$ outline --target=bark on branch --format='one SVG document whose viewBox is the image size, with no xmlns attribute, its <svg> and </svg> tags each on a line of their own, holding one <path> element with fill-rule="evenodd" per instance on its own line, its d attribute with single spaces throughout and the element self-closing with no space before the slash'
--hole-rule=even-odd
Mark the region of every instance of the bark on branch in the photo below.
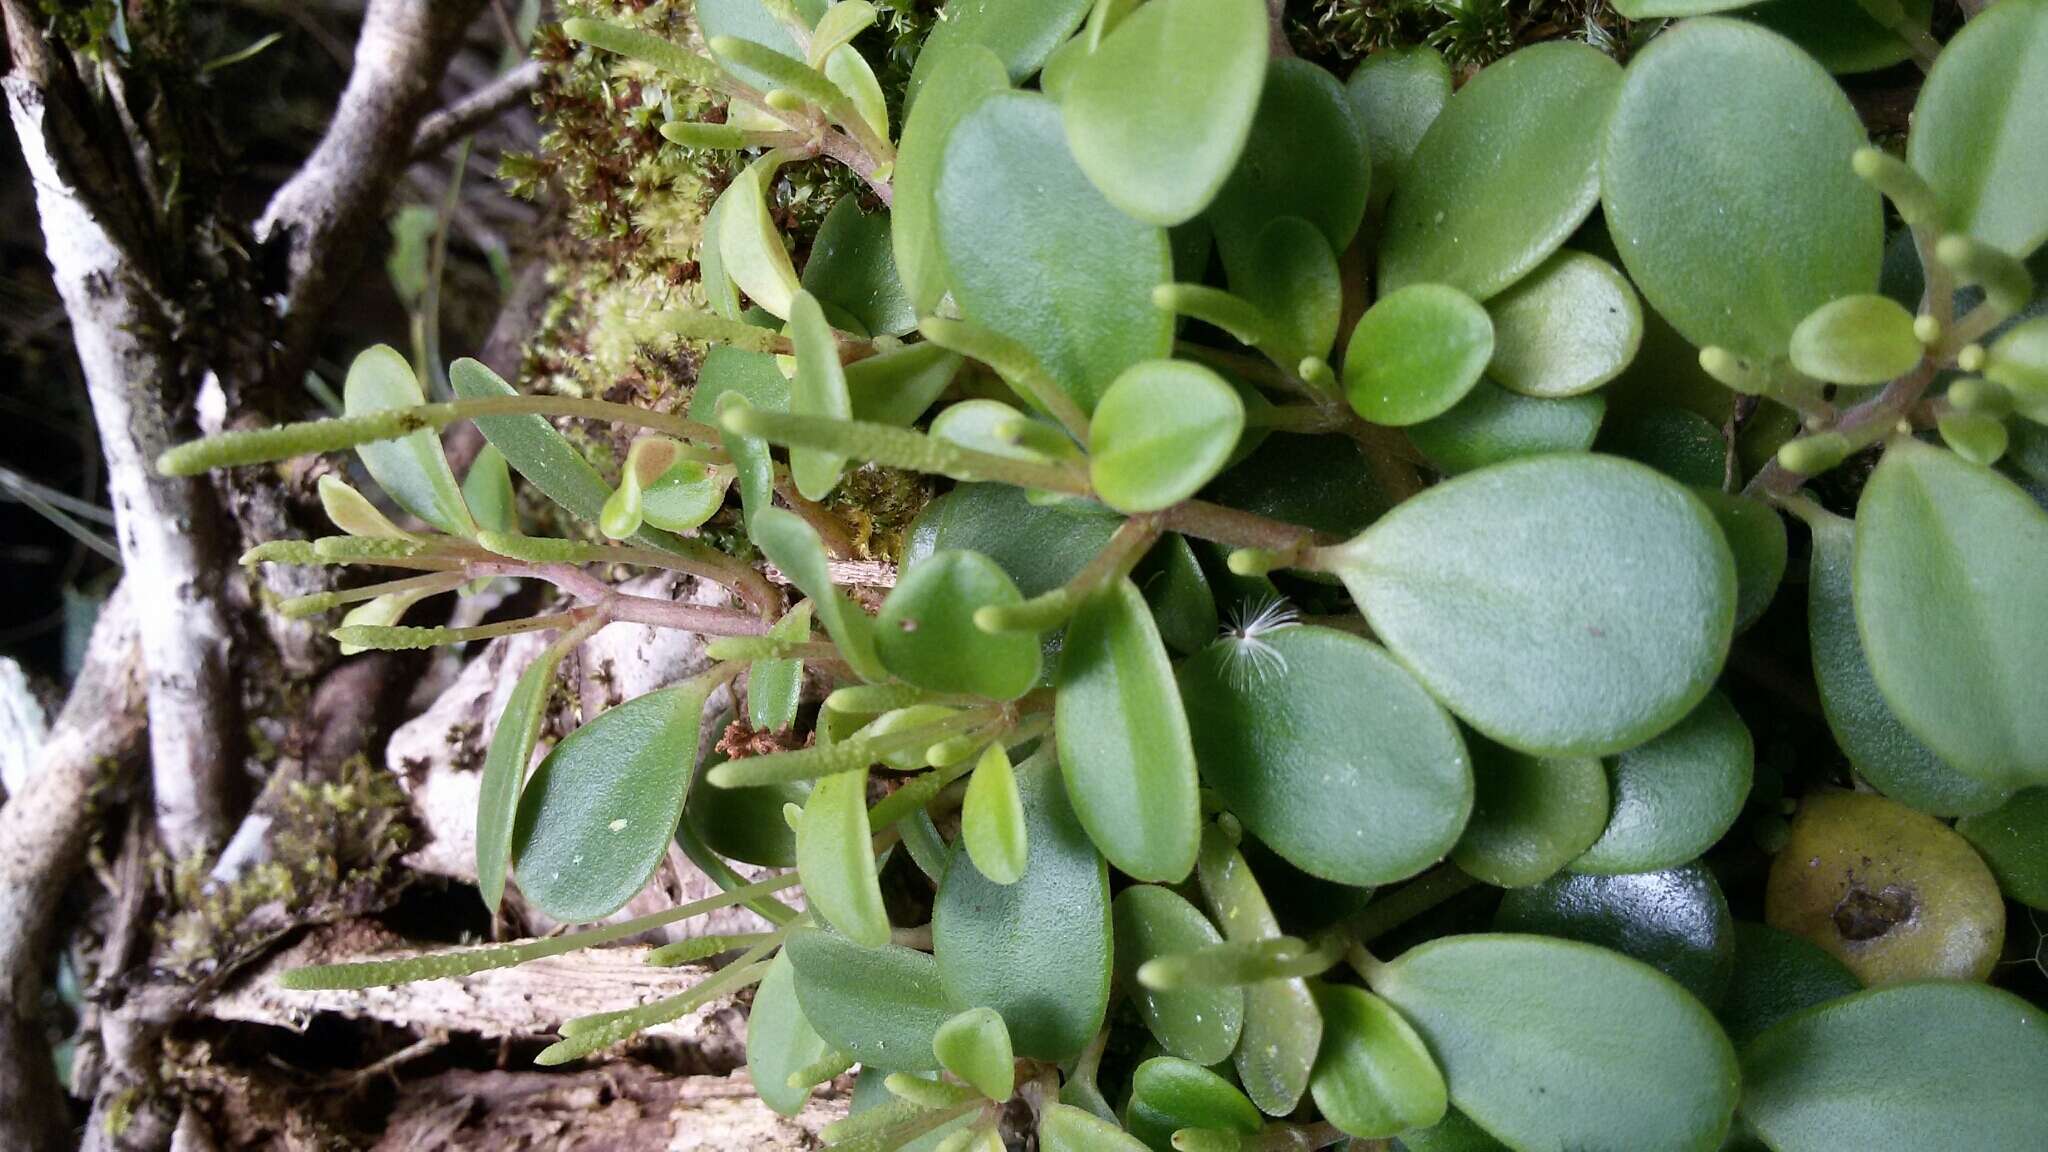
<svg viewBox="0 0 2048 1152">
<path fill-rule="evenodd" d="M 390 189 L 412 155 L 415 128 L 430 106 L 446 64 L 481 5 L 480 0 L 371 0 L 366 10 L 350 78 L 325 136 L 303 166 L 274 196 L 254 229 L 259 242 L 286 246 L 288 282 L 282 310 L 278 361 L 271 378 L 296 381 L 328 310 L 349 283 L 371 233 L 377 227 Z"/>
<path fill-rule="evenodd" d="M 79 678 L 43 747 L 33 784 L 0 808 L 0 1147 L 35 1152 L 70 1147 L 69 1133 L 39 1012 L 46 974 L 45 957 L 53 950 L 49 933 L 65 888 L 82 862 L 88 838 L 93 793 L 106 779 L 108 766 L 133 762 L 143 746 L 145 708 L 136 610 L 125 582 L 103 606 Z"/>
<path fill-rule="evenodd" d="M 140 260 L 116 232 L 94 190 L 80 179 L 64 141 L 79 141 L 76 111 L 53 102 L 49 90 L 30 79 L 38 71 L 22 64 L 4 82 L 12 120 L 31 176 L 53 277 L 66 308 L 107 464 L 123 567 L 130 573 L 147 677 L 152 776 L 163 843 L 175 855 L 189 854 L 226 834 L 233 766 L 228 614 L 222 598 L 222 523 L 212 491 L 204 482 L 158 476 L 153 460 L 175 440 L 173 421 L 183 409 L 167 335 L 171 325 Z"/>
</svg>

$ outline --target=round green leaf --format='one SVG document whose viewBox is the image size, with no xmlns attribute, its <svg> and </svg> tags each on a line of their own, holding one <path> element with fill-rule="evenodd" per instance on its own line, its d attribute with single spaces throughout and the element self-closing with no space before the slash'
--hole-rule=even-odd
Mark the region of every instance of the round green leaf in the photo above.
<svg viewBox="0 0 2048 1152">
<path fill-rule="evenodd" d="M 1561 251 L 1487 305 L 1496 338 L 1488 375 L 1505 388 L 1532 397 L 1564 397 L 1589 392 L 1619 375 L 1633 359 L 1642 339 L 1643 317 L 1635 292 L 1618 270 L 1600 258 L 1575 251 Z"/>
<path fill-rule="evenodd" d="M 991 52 L 1005 66 L 1010 82 L 1021 82 L 1039 69 L 1059 46 L 1078 29 L 1091 8 L 1090 0 L 948 0 L 920 50 L 905 94 L 906 104 L 913 109 L 922 102 L 923 91 L 946 62 L 972 46 Z"/>
<path fill-rule="evenodd" d="M 1229 272 L 1230 289 L 1267 316 L 1275 331 L 1271 339 L 1260 345 L 1260 350 L 1275 361 L 1293 367 L 1306 357 L 1329 357 L 1341 321 L 1343 286 L 1337 260 L 1323 234 L 1311 223 L 1299 217 L 1281 217 L 1272 220 L 1235 253 Z"/>
<path fill-rule="evenodd" d="M 989 94 L 1007 89 L 1009 81 L 1002 61 L 984 47 L 969 44 L 958 47 L 929 69 L 927 84 L 934 97 L 914 108 L 904 123 L 892 182 L 891 241 L 896 268 L 916 313 L 929 316 L 947 289 L 945 267 L 938 248 L 934 194 L 945 145 L 955 123 Z M 920 64 L 933 55 L 928 51 L 920 55 Z"/>
<path fill-rule="evenodd" d="M 1171 256 L 1165 230 L 1126 217 L 1098 193 L 1069 155 L 1056 104 L 1031 92 L 994 94 L 958 119 L 944 148 L 935 189 L 936 234 L 955 299 L 967 318 L 1022 343 L 1061 387 L 1086 411 L 1126 367 L 1168 355 L 1172 339 L 1172 317 L 1151 304 L 1152 288 L 1171 279 Z"/>
<path fill-rule="evenodd" d="M 2034 788 L 2017 793 L 2002 806 L 1984 813 L 1964 817 L 1955 824 L 1956 830 L 1972 843 L 2010 897 L 2035 909 L 2048 910 L 2048 788 Z"/>
<path fill-rule="evenodd" d="M 539 909 L 554 919 L 568 924 L 598 920 L 617 910 L 642 888 L 665 855 L 676 828 L 695 765 L 701 716 L 710 688 L 706 682 L 689 681 L 675 687 L 647 693 L 600 714 L 559 742 L 534 772 L 520 797 L 513 844 L 520 891 Z"/>
<path fill-rule="evenodd" d="M 1727 991 L 1716 1012 L 1731 1040 L 1742 1045 L 1784 1018 L 1809 1007 L 1860 991 L 1862 986 L 1853 973 L 1825 950 L 1804 938 L 1761 923 L 1739 921 L 1734 924 L 1735 961 Z"/>
<path fill-rule="evenodd" d="M 1947 763 L 1982 782 L 2006 789 L 2048 782 L 2048 707 L 2042 707 L 2042 687 L 2048 680 L 2048 574 L 2048 514 L 2019 487 L 1997 473 L 1939 449 L 1902 439 L 1890 445 L 1859 499 L 1853 576 L 1855 615 L 1870 667 L 1885 700 L 1899 720 Z"/>
<path fill-rule="evenodd" d="M 1010 1038 L 1002 1016 L 988 1007 L 967 1009 L 940 1025 L 934 1037 L 934 1054 L 944 1068 L 993 1101 L 1007 1101 L 1014 1092 L 1016 1067 Z"/>
<path fill-rule="evenodd" d="M 1352 541 L 1325 554 L 1385 644 L 1440 701 L 1481 732 L 1510 747 L 1545 755 L 1602 755 L 1634 745 L 1674 725 L 1706 695 L 1728 651 L 1735 604 L 1734 562 L 1707 509 L 1683 487 L 1639 465 L 1606 456 L 1573 455 L 1526 458 L 1465 474 L 1408 500 Z"/>
<path fill-rule="evenodd" d="M 1476 798 L 1472 815 L 1450 856 L 1460 869 L 1485 883 L 1504 888 L 1518 888 L 1544 881 L 1586 851 L 1601 835 L 1609 819 L 1608 779 L 1601 762 L 1593 758 L 1552 758 L 1526 755 L 1478 738 L 1466 741 L 1471 749 Z"/>
<path fill-rule="evenodd" d="M 2039 143 L 2048 133 L 2048 4 L 2038 0 L 2008 0 L 1973 19 L 1948 43 L 1929 72 L 1915 107 L 1907 158 L 1935 190 L 1952 227 L 2022 258 L 2048 239 L 2048 207 L 2040 192 L 2048 180 L 2048 152 Z"/>
<path fill-rule="evenodd" d="M 1321 627 L 1287 627 L 1257 635 L 1226 637 L 1183 666 L 1179 680 L 1203 781 L 1220 794 L 1229 810 L 1268 847 L 1309 874 L 1354 886 L 1383 885 L 1415 874 L 1440 860 L 1456 841 L 1472 806 L 1472 773 L 1456 724 L 1382 648 L 1361 638 Z"/>
<path fill-rule="evenodd" d="M 935 1071 L 940 1068 L 932 1048 L 937 1029 L 958 1011 L 943 993 L 936 961 L 926 953 L 894 945 L 865 949 L 828 930 L 803 927 L 792 930 L 785 948 L 794 969 L 797 998 L 804 1016 L 829 1044 L 866 1065 L 890 1070 Z"/>
<path fill-rule="evenodd" d="M 1133 513 L 1155 511 L 1190 497 L 1222 469 L 1244 427 L 1244 406 L 1234 389 L 1212 370 L 1186 361 L 1157 360 L 1140 363 L 1122 372 L 1100 398 L 1090 422 L 1090 474 L 1092 486 L 1103 502 L 1118 510 Z"/>
<path fill-rule="evenodd" d="M 1346 82 L 1346 91 L 1360 122 L 1368 126 L 1371 179 L 1370 202 L 1382 205 L 1404 178 L 1411 157 L 1424 134 L 1439 115 L 1453 92 L 1451 72 L 1439 53 L 1426 45 L 1377 51 L 1361 61 Z"/>
<path fill-rule="evenodd" d="M 823 1059 L 831 1049 L 806 1020 L 797 999 L 793 965 L 787 952 L 778 952 L 754 993 L 746 1028 L 747 1070 L 755 1092 L 775 1113 L 792 1117 L 801 1111 L 812 1093 L 809 1087 L 791 1088 L 789 1076 Z"/>
<path fill-rule="evenodd" d="M 977 871 L 996 884 L 1012 884 L 1022 877 L 1028 860 L 1029 842 L 1022 800 L 1009 758 L 999 742 L 989 745 L 970 778 L 961 809 L 961 840 Z"/>
<path fill-rule="evenodd" d="M 889 943 L 891 928 L 879 888 L 866 801 L 868 771 L 865 767 L 816 780 L 796 830 L 795 854 L 807 902 L 813 911 L 855 944 L 872 948 Z"/>
<path fill-rule="evenodd" d="M 1646 965 L 1592 945 L 1541 937 L 1477 935 L 1442 938 L 1419 946 L 1373 972 L 1369 983 L 1403 1014 L 1428 1043 L 1443 1071 L 1453 1103 L 1484 1129 L 1515 1148 L 1569 1148 L 1585 1152 L 1707 1152 L 1720 1147 L 1737 1100 L 1738 1074 L 1732 1046 L 1706 1009 L 1678 985 Z"/>
<path fill-rule="evenodd" d="M 473 537 L 477 530 L 435 431 L 423 428 L 400 438 L 357 445 L 356 451 L 370 475 L 392 500 L 424 521 L 453 536 Z M 344 385 L 344 415 L 352 417 L 420 405 L 426 401 L 412 367 L 398 351 L 386 345 L 376 345 L 359 353 L 349 368 Z"/>
<path fill-rule="evenodd" d="M 819 228 L 800 278 L 803 287 L 825 304 L 836 308 L 860 324 L 868 335 L 900 336 L 916 327 L 917 313 L 898 275 L 893 254 L 892 215 L 862 211 L 856 197 L 844 197 L 832 208 Z"/>
<path fill-rule="evenodd" d="M 1036 637 L 1026 633 L 987 633 L 974 626 L 973 615 L 981 606 L 1018 604 L 1024 598 L 994 559 L 975 552 L 949 550 L 932 554 L 904 570 L 902 578 L 884 602 L 875 627 L 877 652 L 890 672 L 906 682 L 935 691 L 969 693 L 1002 700 L 1019 698 L 1037 682 L 1041 657 Z"/>
<path fill-rule="evenodd" d="M 1861 123 L 1840 88 L 1810 57 L 1776 34 L 1733 20 L 1710 18 L 1689 22 L 1655 38 L 1630 64 L 1608 130 L 1602 170 L 1602 205 L 1625 266 L 1644 297 L 1696 346 L 1721 346 L 1738 355 L 1767 363 L 1783 356 L 1797 323 L 1829 300 L 1874 289 L 1882 257 L 1882 216 L 1878 194 L 1850 171 L 1849 157 L 1866 142 Z"/>
<path fill-rule="evenodd" d="M 1185 1059 L 1168 1056 L 1146 1060 L 1134 1070 L 1126 1125 L 1131 1134 L 1154 1148 L 1174 1148 L 1173 1133 L 1181 1129 L 1190 1128 L 1250 1135 L 1263 1127 L 1264 1117 L 1243 1092 L 1218 1073 Z"/>
<path fill-rule="evenodd" d="M 1605 874 L 1645 872 L 1674 867 L 1696 858 L 1725 834 L 1742 810 L 1751 789 L 1754 755 L 1751 735 L 1734 709 L 1720 693 L 1710 693 L 1684 721 L 1649 741 L 1609 760 L 1611 814 L 1601 838 L 1570 866 L 1574 871 Z"/>
<path fill-rule="evenodd" d="M 1598 199 L 1600 134 L 1620 80 L 1620 70 L 1607 55 L 1584 44 L 1559 41 L 1525 47 L 1488 66 L 1448 101 L 1415 148 L 1404 183 L 1390 205 L 1378 263 L 1383 292 L 1425 282 L 1445 284 L 1483 301 L 1527 275 L 1553 253 L 1587 217 Z"/>
<path fill-rule="evenodd" d="M 1223 942 L 1220 933 L 1199 910 L 1172 890 L 1152 885 L 1134 885 L 1119 893 L 1113 902 L 1114 950 L 1119 983 L 1129 990 L 1151 1034 L 1168 1053 L 1204 1066 L 1226 1061 L 1236 1047 L 1243 1022 L 1245 995 L 1241 987 L 1204 985 L 1161 991 L 1139 984 L 1133 976 L 1140 965 L 1158 956 L 1190 952 Z"/>
<path fill-rule="evenodd" d="M 722 507 L 730 478 L 729 474 L 699 461 L 678 460 L 641 493 L 642 515 L 645 522 L 663 530 L 680 533 L 692 531 L 704 523 Z"/>
<path fill-rule="evenodd" d="M 1736 633 L 1743 632 L 1763 614 L 1775 597 L 1788 563 L 1789 542 L 1782 516 L 1773 507 L 1756 498 L 1723 492 L 1717 487 L 1694 489 L 1715 517 L 1734 557 L 1737 577 Z"/>
<path fill-rule="evenodd" d="M 1245 1023 L 1233 1062 L 1246 1093 L 1263 1112 L 1276 1117 L 1291 1114 L 1306 1091 L 1320 1043 L 1322 1018 L 1304 979 L 1267 979 L 1245 987 Z M 1203 831 L 1198 864 L 1198 883 L 1217 923 L 1230 943 L 1245 944 L 1279 937 L 1281 933 L 1272 909 L 1234 840 L 1215 824 Z"/>
<path fill-rule="evenodd" d="M 2041 1145 L 2041 1086 L 2048 1081 L 2048 1020 L 2039 1008 L 2011 994 L 1975 983 L 1931 982 L 1870 990 L 1795 1014 L 1758 1037 L 1744 1052 L 1742 1117 L 1778 1152 L 1832 1152 L 1845 1148 L 1939 1148 L 1961 1152 L 2024 1152 Z"/>
<path fill-rule="evenodd" d="M 955 1003 L 991 1007 L 1002 1015 L 1018 1055 L 1057 1062 L 1077 1055 L 1103 1024 L 1112 978 L 1110 902 L 1106 867 L 1076 820 L 1049 760 L 1041 759 L 1021 766 L 1018 781 L 1029 853 L 1024 873 L 1013 884 L 1000 884 L 982 874 L 963 845 L 957 845 L 938 890 L 932 916 L 933 946 L 942 985 Z"/>
<path fill-rule="evenodd" d="M 1385 1138 L 1412 1128 L 1433 1126 L 1446 1116 L 1448 1100 L 1444 1078 L 1419 1035 L 1388 1003 L 1363 989 L 1347 985 L 1317 985 L 1314 992 L 1324 1021 L 1322 1042 L 1310 1083 L 1311 1093 L 1324 1118 L 1344 1132 L 1361 1139 Z"/>
<path fill-rule="evenodd" d="M 509 466 L 503 454 L 494 446 L 486 443 L 478 452 L 462 479 L 461 494 L 479 527 L 485 530 L 506 533 L 517 533 L 519 529 L 517 498 L 512 486 Z"/>
<path fill-rule="evenodd" d="M 1346 394 L 1353 409 L 1370 422 L 1392 426 L 1412 425 L 1448 412 L 1477 384 L 1495 350 L 1495 330 L 1485 309 L 1457 289 L 1437 284 L 1412 284 L 1376 301 L 1359 320 L 1347 347 L 1343 377 Z"/>
<path fill-rule="evenodd" d="M 1196 216 L 1212 200 L 1236 164 L 1252 126 L 1269 56 L 1264 5 L 1257 0 L 1155 0 L 1138 8 L 1072 68 L 1060 97 L 1067 138 L 1077 163 L 1113 205 L 1137 219 L 1159 225 L 1176 225 Z"/>
<path fill-rule="evenodd" d="M 1915 368 L 1926 351 L 1914 331 L 1914 315 L 1890 297 L 1865 293 L 1832 300 L 1805 317 L 1792 332 L 1790 347 L 1791 364 L 1800 372 L 1815 379 L 1838 384 L 1857 385 L 1880 385 Z"/>
<path fill-rule="evenodd" d="M 1635 958 L 1666 974 L 1711 1007 L 1719 1003 L 1727 988 L 1734 963 L 1733 923 L 1724 897 L 1712 873 L 1697 863 L 1669 870 L 1608 876 L 1565 873 L 1532 887 L 1508 891 L 1495 917 L 1496 930 L 1560 937 L 1595 944 Z"/>
<path fill-rule="evenodd" d="M 1877 22 L 1860 0 L 1774 0 L 1740 10 L 1737 15 L 1787 37 L 1816 59 L 1827 71 L 1839 75 L 1873 71 L 1901 63 L 1911 54 L 1903 37 Z M 1903 0 L 1901 7 L 1912 25 L 1924 32 L 1929 28 L 1933 5 L 1932 0 Z"/>
<path fill-rule="evenodd" d="M 1584 451 L 1593 445 L 1606 410 L 1605 398 L 1596 394 L 1542 400 L 1510 392 L 1483 378 L 1457 405 L 1439 417 L 1408 427 L 1409 438 L 1431 465 L 1448 474 L 1464 473 L 1521 456 Z"/>
<path fill-rule="evenodd" d="M 1087 600 L 1069 624 L 1058 672 L 1055 725 L 1061 770 L 1081 824 L 1112 864 L 1135 879 L 1176 883 L 1194 866 L 1199 827 L 1196 763 L 1188 727 L 1166 651 L 1142 594 L 1127 578 Z"/>
<path fill-rule="evenodd" d="M 1341 85 L 1325 70 L 1305 60 L 1284 56 L 1268 63 L 1252 131 L 1236 167 L 1208 211 L 1227 268 L 1233 267 L 1237 252 L 1252 243 L 1270 220 L 1287 215 L 1307 219 L 1322 231 L 1334 252 L 1348 249 L 1363 217 L 1370 178 L 1368 135 Z"/>
<path fill-rule="evenodd" d="M 1899 723 L 1873 680 L 1856 628 L 1852 592 L 1854 526 L 1850 521 L 1829 515 L 1809 520 L 1812 558 L 1808 586 L 1808 613 L 1815 682 L 1830 732 L 1859 775 L 1888 797 L 1931 815 L 1951 816 L 1988 811 L 2003 801 L 2008 791 L 1970 778 L 1950 767 Z"/>
</svg>

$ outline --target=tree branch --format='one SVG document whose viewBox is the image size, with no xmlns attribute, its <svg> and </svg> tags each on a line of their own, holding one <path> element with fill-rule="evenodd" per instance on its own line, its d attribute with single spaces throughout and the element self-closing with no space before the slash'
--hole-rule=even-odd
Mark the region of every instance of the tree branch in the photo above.
<svg viewBox="0 0 2048 1152">
<path fill-rule="evenodd" d="M 498 76 L 461 99 L 421 119 L 412 141 L 411 160 L 419 161 L 437 154 L 463 136 L 471 134 L 498 117 L 537 89 L 542 74 L 539 61 L 529 60 Z"/>
<path fill-rule="evenodd" d="M 415 127 L 432 102 L 438 82 L 468 25 L 482 5 L 480 0 L 370 0 L 355 52 L 355 65 L 327 133 L 301 169 L 274 196 L 254 229 L 258 242 L 285 246 L 287 275 L 278 357 L 271 374 L 277 380 L 297 380 L 326 314 L 350 282 L 392 186 L 412 156 Z"/>
<path fill-rule="evenodd" d="M 31 1152 L 69 1148 L 71 1141 L 40 1015 L 51 929 L 61 897 L 85 856 L 94 791 L 102 785 L 105 767 L 135 761 L 144 744 L 145 701 L 136 611 L 125 582 L 104 605 L 87 651 L 85 664 L 43 748 L 33 784 L 0 809 L 0 991 L 0 1147 Z"/>
<path fill-rule="evenodd" d="M 159 476 L 153 460 L 175 440 L 171 421 L 184 407 L 170 390 L 177 375 L 166 337 L 172 326 L 134 254 L 116 235 L 87 184 L 75 178 L 65 139 L 75 139 L 76 111 L 53 103 L 48 92 L 19 70 L 4 80 L 11 116 L 30 172 L 54 280 L 66 307 L 106 460 L 123 565 L 139 577 L 132 585 L 147 677 L 153 780 L 161 839 L 174 856 L 187 854 L 224 835 L 229 817 L 223 806 L 233 780 L 228 618 L 222 595 L 222 526 L 212 491 L 204 482 Z"/>
</svg>

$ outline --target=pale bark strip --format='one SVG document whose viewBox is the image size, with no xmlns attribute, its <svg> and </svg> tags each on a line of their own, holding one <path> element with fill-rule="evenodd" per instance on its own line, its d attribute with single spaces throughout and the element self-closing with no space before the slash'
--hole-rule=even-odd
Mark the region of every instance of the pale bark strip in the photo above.
<svg viewBox="0 0 2048 1152">
<path fill-rule="evenodd" d="M 145 705 L 136 614 L 125 581 L 103 607 L 81 672 L 43 747 L 33 786 L 0 807 L 0 1148 L 32 1152 L 71 1147 L 39 1010 L 47 975 L 46 958 L 54 952 L 50 929 L 64 891 L 83 860 L 96 788 L 118 779 L 111 767 L 136 759 L 143 747 Z"/>
<path fill-rule="evenodd" d="M 307 965 L 373 960 L 436 950 L 448 945 L 410 945 L 368 921 L 355 921 L 315 930 L 297 944 L 271 958 L 229 990 L 198 1007 L 212 1019 L 305 1030 L 318 1015 L 376 1021 L 419 1033 L 469 1034 L 488 1039 L 528 1039 L 553 1036 L 567 1019 L 634 1006 L 684 993 L 712 973 L 704 964 L 660 968 L 644 962 L 652 949 L 643 945 L 607 946 L 460 977 L 357 990 L 299 991 L 279 986 L 281 973 Z M 730 1066 L 744 1061 L 744 1023 L 729 998 L 720 998 L 672 1022 L 645 1031 L 644 1037 L 687 1047 L 704 1063 Z"/>
<path fill-rule="evenodd" d="M 222 597 L 221 526 L 213 494 L 203 481 L 158 476 L 153 460 L 176 439 L 171 425 L 178 406 L 167 390 L 174 370 L 159 340 L 170 325 L 135 264 L 84 190 L 72 182 L 52 119 L 67 114 L 49 102 L 45 91 L 18 71 L 4 80 L 10 112 L 32 179 L 54 281 L 66 306 L 107 464 L 123 566 L 130 575 L 147 676 L 152 774 L 159 829 L 167 851 L 182 857 L 225 836 L 234 764 L 227 735 L 233 731 L 228 617 Z"/>
<path fill-rule="evenodd" d="M 412 154 L 415 128 L 433 101 L 438 83 L 468 24 L 481 8 L 480 0 L 371 0 L 366 11 L 350 77 L 326 134 L 300 170 L 274 195 L 254 230 L 259 243 L 287 245 L 287 291 L 283 306 L 280 358 L 272 379 L 297 381 L 315 337 L 341 292 L 348 286 L 375 229 L 379 226 L 390 190 Z"/>
</svg>

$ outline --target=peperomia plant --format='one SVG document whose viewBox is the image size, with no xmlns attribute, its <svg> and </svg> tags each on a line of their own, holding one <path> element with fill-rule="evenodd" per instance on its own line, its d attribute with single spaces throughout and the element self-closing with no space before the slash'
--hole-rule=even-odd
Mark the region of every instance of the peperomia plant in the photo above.
<svg viewBox="0 0 2048 1152">
<path fill-rule="evenodd" d="M 549 939 L 292 972 L 294 987 L 349 988 L 468 973 L 623 938 L 738 903 L 768 928 L 662 949 L 663 962 L 734 957 L 686 995 L 570 1022 L 540 1062 L 569 1062 L 754 984 L 748 1063 L 763 1100 L 784 1113 L 858 1064 L 854 1113 L 827 1133 L 846 1149 L 996 1149 L 1023 1111 L 1048 1152 L 1373 1147 L 1644 1151 L 2040 1148 L 2048 1089 L 2048 1016 L 1989 984 L 2014 903 L 2048 909 L 2048 328 L 2028 262 L 2048 238 L 2048 0 L 1999 0 L 1938 47 L 1921 6 L 1771 3 L 1653 0 L 1617 5 L 1643 22 L 1628 66 L 1580 42 L 1527 46 L 1455 85 L 1429 49 L 1375 54 L 1343 80 L 1275 45 L 1260 0 L 951 3 L 895 102 L 858 46 L 878 12 L 863 0 L 698 0 L 704 51 L 587 17 L 566 35 L 704 88 L 724 118 L 662 127 L 676 146 L 746 154 L 702 222 L 702 311 L 665 312 L 653 326 L 705 348 L 685 414 L 519 392 L 470 359 L 449 368 L 455 399 L 429 404 L 404 358 L 372 348 L 349 371 L 344 418 L 223 435 L 166 454 L 172 474 L 352 448 L 409 527 L 336 478 L 320 489 L 340 536 L 259 546 L 248 562 L 379 566 L 416 574 L 285 604 L 306 614 L 354 603 L 334 634 L 355 649 L 457 644 L 532 630 L 554 635 L 511 692 L 482 770 L 476 872 L 493 909 L 509 884 L 557 921 L 603 921 L 643 887 L 674 839 L 727 890 L 710 900 Z M 1854 773 L 1786 808 L 1721 680 L 1737 632 L 1801 624 L 1827 732 Z M 594 631 L 623 620 L 711 636 L 709 671 L 588 718 L 531 769 L 556 666 Z M 833 582 L 828 496 L 861 465 L 929 474 L 939 487 L 877 612 Z M 546 615 L 453 629 L 401 623 L 421 598 L 500 577 L 552 583 L 571 605 Z M 1928 70 L 1902 157 L 1874 148 L 1833 76 L 1913 58 Z M 824 156 L 859 176 L 797 261 L 770 208 L 780 168 Z M 632 568 L 682 572 L 731 590 L 724 608 L 625 593 L 606 577 Z M 1734 923 L 1720 879 L 1759 844 L 1773 850 L 1760 923 Z M 609 479 L 555 427 L 554 418 L 609 422 L 639 434 Z M 729 700 L 767 748 L 700 763 L 703 723 Z M 524 534 L 511 473 L 596 532 Z M 786 585 L 696 532 L 736 498 L 747 540 Z M 434 433 L 473 420 L 491 446 L 458 482 Z M 1780 591 L 1796 546 L 1812 558 L 1803 598 Z"/>
</svg>

